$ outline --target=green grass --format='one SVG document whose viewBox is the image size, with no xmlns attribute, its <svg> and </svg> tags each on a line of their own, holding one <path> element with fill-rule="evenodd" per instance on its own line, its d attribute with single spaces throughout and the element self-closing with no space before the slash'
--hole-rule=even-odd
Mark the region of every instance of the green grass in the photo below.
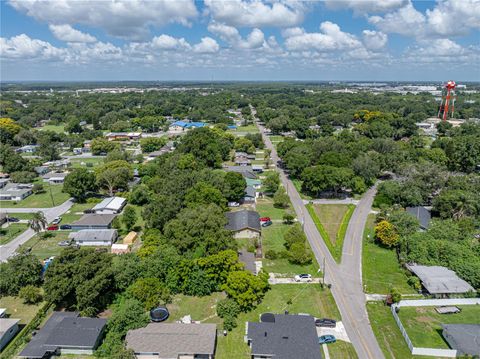
<svg viewBox="0 0 480 359">
<path fill-rule="evenodd" d="M 59 246 L 58 242 L 68 239 L 69 231 L 52 231 L 54 237 L 44 239 L 40 239 L 37 235 L 33 237 L 20 247 L 18 251 L 19 253 L 30 248 L 31 248 L 30 253 L 34 255 L 40 259 L 44 259 L 48 258 L 52 256 L 57 256 L 60 254 L 64 247 Z"/>
<path fill-rule="evenodd" d="M 95 202 L 77 203 L 76 203 L 71 207 L 69 211 L 62 215 L 62 219 L 61 224 L 70 224 L 76 221 L 82 217 L 83 216 L 83 212 L 84 210 L 93 208 L 95 205 L 99 200 Z"/>
<path fill-rule="evenodd" d="M 239 132 L 248 132 L 253 133 L 260 132 L 255 124 L 250 124 L 246 126 L 238 126 L 236 130 L 228 130 L 231 131 L 232 133 Z"/>
<path fill-rule="evenodd" d="M 192 320 L 200 321 L 208 323 L 216 323 L 221 327 L 223 320 L 216 315 L 216 305 L 218 301 L 225 298 L 227 296 L 222 292 L 217 292 L 208 296 L 200 297 L 194 297 L 181 294 L 177 295 L 173 298 L 172 303 L 167 305 L 170 313 L 169 322 L 173 322 L 187 315 L 191 315 Z"/>
<path fill-rule="evenodd" d="M 352 205 L 334 204 L 322 204 L 318 205 L 312 204 L 308 204 L 306 207 L 320 234 L 324 240 L 330 252 L 336 261 L 340 262 L 342 253 L 343 243 L 348 223 L 356 206 Z"/>
<path fill-rule="evenodd" d="M 23 200 L 18 202 L 12 201 L 1 201 L 1 206 L 7 208 L 7 207 L 28 208 L 46 208 L 60 205 L 61 204 L 70 198 L 69 194 L 62 192 L 63 185 L 51 185 L 44 183 L 44 192 L 37 194 L 33 194 Z M 52 195 L 54 201 L 52 204 Z M 51 194 L 49 193 L 51 188 Z"/>
<path fill-rule="evenodd" d="M 17 218 L 21 220 L 29 220 L 33 218 L 33 213 L 8 213 L 9 217 L 12 217 Z"/>
<path fill-rule="evenodd" d="M 267 292 L 264 299 L 257 308 L 250 312 L 240 314 L 237 319 L 238 327 L 233 330 L 225 337 L 218 337 L 216 356 L 217 359 L 245 359 L 250 358 L 250 351 L 248 346 L 243 340 L 245 333 L 245 322 L 250 321 L 258 322 L 260 314 L 265 312 L 282 313 L 287 310 L 291 313 L 308 313 L 316 317 L 324 316 L 340 320 L 340 315 L 330 291 L 326 289 L 322 290 L 318 285 L 310 285 L 287 284 L 272 286 L 271 290 Z"/>
<path fill-rule="evenodd" d="M 38 129 L 41 131 L 51 131 L 59 133 L 63 133 L 65 132 L 64 127 L 66 126 L 62 125 L 46 125 Z"/>
<path fill-rule="evenodd" d="M 478 324 L 480 316 L 480 306 L 474 305 L 469 306 L 459 306 L 461 313 L 455 314 L 439 314 L 435 311 L 435 307 L 402 307 L 399 312 L 399 316 L 412 342 L 415 347 L 423 347 L 445 349 L 450 348 L 442 336 L 442 329 L 441 324 Z"/>
<path fill-rule="evenodd" d="M 36 305 L 31 305 L 23 304 L 23 300 L 21 298 L 10 296 L 5 296 L 0 298 L 0 308 L 6 308 L 6 312 L 8 317 L 14 319 L 20 319 L 19 325 L 26 325 L 31 321 L 38 311 L 43 304 L 44 303 L 40 303 Z"/>
<path fill-rule="evenodd" d="M 104 158 L 100 158 L 96 157 L 97 158 L 85 158 L 71 159 L 70 161 L 72 168 L 93 168 L 94 167 L 100 165 L 104 163 Z M 86 167 L 89 165 L 87 164 L 92 164 L 92 167 Z M 81 164 L 84 163 L 84 165 Z"/>
<path fill-rule="evenodd" d="M 404 294 L 411 294 L 415 293 L 414 289 L 407 283 L 407 276 L 399 263 L 394 249 L 390 249 L 380 246 L 374 242 L 374 223 L 375 215 L 371 214 L 368 217 L 363 237 L 363 256 L 362 260 L 363 276 L 363 282 L 366 287 L 366 293 L 387 294 L 390 290 L 393 286 Z"/>
<path fill-rule="evenodd" d="M 272 143 L 278 143 L 283 141 L 284 139 L 284 137 L 280 135 L 273 135 L 269 136 L 269 137 Z"/>
<path fill-rule="evenodd" d="M 263 217 L 269 217 L 273 220 L 283 220 L 283 216 L 285 212 L 285 209 L 281 208 L 277 208 L 273 206 L 273 200 L 267 197 L 262 198 L 264 199 L 258 199 L 256 205 L 256 209 L 262 218 Z"/>
<path fill-rule="evenodd" d="M 20 223 L 12 223 L 6 228 L 1 228 L 0 231 L 0 245 L 2 245 L 6 244 L 22 233 L 28 228 L 28 224 Z"/>
<path fill-rule="evenodd" d="M 358 358 L 358 357 L 352 344 L 344 341 L 338 340 L 336 343 L 330 344 L 328 346 L 329 353 L 331 358 L 334 359 L 338 359 L 349 358 L 353 359 Z"/>
</svg>

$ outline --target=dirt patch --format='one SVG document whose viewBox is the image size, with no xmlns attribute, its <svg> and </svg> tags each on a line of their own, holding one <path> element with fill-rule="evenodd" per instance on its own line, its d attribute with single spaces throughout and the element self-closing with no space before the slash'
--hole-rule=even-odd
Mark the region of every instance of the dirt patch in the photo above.
<svg viewBox="0 0 480 359">
<path fill-rule="evenodd" d="M 415 318 L 416 320 L 416 321 L 424 323 L 429 323 L 433 321 L 434 321 L 431 317 L 425 316 L 420 316 Z"/>
<path fill-rule="evenodd" d="M 104 310 L 105 311 L 99 313 L 98 316 L 100 318 L 110 318 L 112 315 L 113 311 L 111 309 L 108 309 Z"/>
<path fill-rule="evenodd" d="M 429 310 L 427 308 L 417 307 L 416 309 L 415 307 L 416 313 L 425 313 Z"/>
</svg>

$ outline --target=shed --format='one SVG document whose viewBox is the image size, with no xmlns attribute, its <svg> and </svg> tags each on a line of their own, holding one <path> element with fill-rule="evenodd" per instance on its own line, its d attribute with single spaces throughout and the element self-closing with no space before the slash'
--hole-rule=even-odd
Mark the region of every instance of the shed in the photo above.
<svg viewBox="0 0 480 359">
<path fill-rule="evenodd" d="M 431 219 L 431 214 L 430 210 L 426 208 L 421 206 L 416 206 L 418 207 L 406 207 L 406 211 L 412 215 L 416 217 L 419 222 L 420 226 L 421 229 L 425 230 L 429 228 Z"/>
<path fill-rule="evenodd" d="M 111 247 L 111 253 L 114 254 L 122 254 L 129 253 L 130 251 L 130 246 L 127 244 L 123 244 L 113 243 Z"/>
<path fill-rule="evenodd" d="M 138 236 L 137 232 L 133 231 L 130 231 L 123 239 L 123 243 L 128 245 L 133 244 L 136 240 Z"/>
</svg>

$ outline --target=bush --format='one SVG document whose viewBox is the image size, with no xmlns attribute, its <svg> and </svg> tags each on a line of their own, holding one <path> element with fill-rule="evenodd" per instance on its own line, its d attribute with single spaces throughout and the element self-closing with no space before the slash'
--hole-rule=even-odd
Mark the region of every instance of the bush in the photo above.
<svg viewBox="0 0 480 359">
<path fill-rule="evenodd" d="M 217 304 L 217 309 L 216 307 L 217 315 L 222 318 L 226 318 L 227 316 L 231 316 L 234 318 L 241 312 L 239 305 L 233 299 L 227 298 L 226 299 L 220 300 Z"/>
<path fill-rule="evenodd" d="M 275 194 L 273 198 L 274 202 L 274 207 L 279 208 L 287 208 L 289 205 L 289 198 L 285 191 L 282 187 L 279 187 Z"/>
<path fill-rule="evenodd" d="M 18 172 L 14 172 L 10 173 L 10 178 L 12 182 L 17 183 L 30 183 L 34 181 L 37 176 L 38 175 L 34 172 L 26 171 L 16 171 Z"/>
<path fill-rule="evenodd" d="M 224 319 L 224 321 L 223 326 L 225 330 L 230 331 L 237 327 L 237 322 L 236 317 L 229 315 L 227 315 Z"/>
<path fill-rule="evenodd" d="M 41 301 L 42 300 L 42 296 L 39 288 L 32 285 L 28 285 L 20 289 L 18 296 L 22 299 L 23 299 L 24 304 L 35 304 Z"/>
<path fill-rule="evenodd" d="M 274 250 L 270 249 L 265 252 L 265 258 L 267 259 L 274 260 L 278 258 L 279 257 L 279 253 Z"/>
<path fill-rule="evenodd" d="M 395 288 L 392 288 L 390 291 L 390 293 L 392 300 L 393 303 L 399 303 L 397 302 L 401 301 L 402 297 L 401 293 Z"/>
<path fill-rule="evenodd" d="M 304 265 L 309 264 L 312 262 L 312 256 L 311 252 L 307 249 L 304 243 L 300 243 L 296 242 L 298 243 L 293 243 L 290 248 L 289 255 L 289 261 L 294 264 Z"/>
<path fill-rule="evenodd" d="M 294 223 L 295 216 L 291 213 L 289 212 L 285 212 L 283 216 L 283 220 L 284 224 L 288 224 L 289 225 Z"/>
<path fill-rule="evenodd" d="M 44 193 L 45 192 L 43 184 L 37 183 L 33 185 L 32 189 L 33 193 L 37 194 L 41 193 Z"/>
<path fill-rule="evenodd" d="M 421 283 L 418 277 L 414 276 L 410 276 L 407 281 L 407 285 L 408 284 L 416 290 L 419 291 L 421 288 Z"/>
</svg>

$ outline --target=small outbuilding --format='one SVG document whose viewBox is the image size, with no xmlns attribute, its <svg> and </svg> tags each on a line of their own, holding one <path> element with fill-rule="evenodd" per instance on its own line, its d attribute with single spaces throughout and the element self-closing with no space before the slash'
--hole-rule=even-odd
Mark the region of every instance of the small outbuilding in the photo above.
<svg viewBox="0 0 480 359">
<path fill-rule="evenodd" d="M 19 327 L 18 325 L 19 319 L 7 318 L 0 318 L 0 351 L 9 343 L 18 332 L 19 331 Z"/>
<path fill-rule="evenodd" d="M 65 172 L 50 172 L 42 176 L 43 182 L 47 182 L 50 184 L 63 184 L 65 180 L 65 177 L 69 174 Z"/>
<path fill-rule="evenodd" d="M 123 239 L 123 243 L 126 244 L 130 245 L 134 243 L 136 240 L 138 236 L 137 232 L 133 231 L 130 231 Z"/>
<path fill-rule="evenodd" d="M 406 211 L 418 219 L 420 227 L 422 230 L 426 230 L 429 228 L 431 219 L 431 214 L 430 210 L 424 207 L 420 206 L 415 206 L 417 207 L 406 207 Z"/>
<path fill-rule="evenodd" d="M 113 243 L 111 247 L 111 253 L 114 254 L 122 254 L 129 253 L 130 251 L 130 246 L 127 244 L 123 244 Z"/>
</svg>

